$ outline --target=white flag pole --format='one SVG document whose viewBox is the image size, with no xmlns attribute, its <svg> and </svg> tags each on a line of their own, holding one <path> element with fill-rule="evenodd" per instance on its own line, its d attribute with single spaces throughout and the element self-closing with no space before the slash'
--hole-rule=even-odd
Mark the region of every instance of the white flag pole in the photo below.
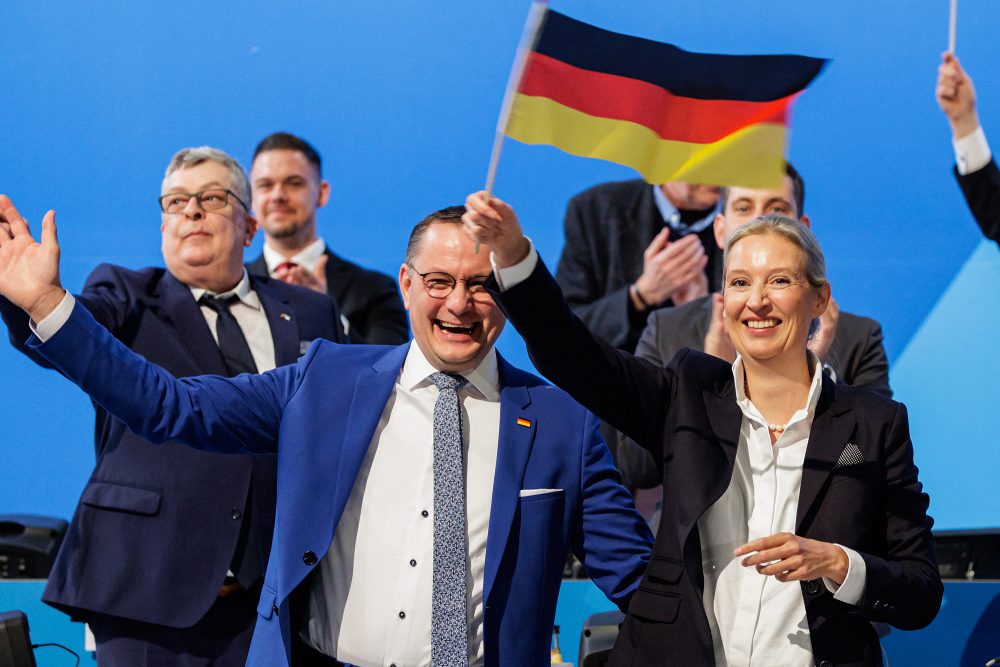
<svg viewBox="0 0 1000 667">
<path fill-rule="evenodd" d="M 956 34 L 957 12 L 957 4 L 958 0 L 951 0 L 950 5 L 949 39 L 948 52 L 954 55 L 956 46 Z"/>
<path fill-rule="evenodd" d="M 498 121 L 486 180 L 485 189 L 488 198 L 492 192 L 503 142 L 515 96 L 520 85 L 529 55 L 534 48 L 548 9 L 546 0 L 535 0 L 530 9 L 521 38 L 505 92 Z"/>
</svg>

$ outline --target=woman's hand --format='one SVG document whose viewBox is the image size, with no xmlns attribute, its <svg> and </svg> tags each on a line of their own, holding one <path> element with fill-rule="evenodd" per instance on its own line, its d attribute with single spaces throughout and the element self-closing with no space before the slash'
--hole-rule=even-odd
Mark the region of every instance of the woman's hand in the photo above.
<svg viewBox="0 0 1000 667">
<path fill-rule="evenodd" d="M 847 576 L 849 565 L 847 553 L 835 544 L 810 539 L 785 532 L 752 541 L 736 549 L 734 553 L 736 557 L 752 554 L 743 559 L 741 563 L 744 567 L 756 567 L 758 572 L 767 576 L 774 576 L 777 580 L 785 582 L 817 579 L 821 577 L 829 579 L 838 585 L 842 585 Z"/>
</svg>

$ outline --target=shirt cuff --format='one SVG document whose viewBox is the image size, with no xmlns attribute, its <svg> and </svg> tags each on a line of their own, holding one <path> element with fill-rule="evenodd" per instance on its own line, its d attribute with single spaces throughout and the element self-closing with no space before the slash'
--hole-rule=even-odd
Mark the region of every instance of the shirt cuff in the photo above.
<svg viewBox="0 0 1000 667">
<path fill-rule="evenodd" d="M 36 337 L 44 343 L 57 333 L 68 320 L 72 312 L 75 302 L 75 298 L 67 291 L 63 299 L 53 311 L 40 322 L 36 323 L 29 320 L 29 327 Z"/>
<path fill-rule="evenodd" d="M 833 594 L 836 600 L 855 606 L 859 605 L 862 599 L 866 582 L 866 564 L 860 554 L 856 551 L 838 544 L 834 545 L 843 550 L 848 557 L 849 562 L 847 574 L 843 583 L 839 585 L 824 576 L 823 581 L 827 589 Z"/>
<path fill-rule="evenodd" d="M 525 236 L 529 243 L 529 253 L 522 261 L 512 266 L 501 268 L 497 266 L 492 251 L 490 254 L 490 260 L 494 275 L 501 292 L 511 288 L 527 279 L 536 267 L 538 260 L 538 255 L 530 238 Z"/>
<path fill-rule="evenodd" d="M 977 171 L 987 165 L 991 159 L 991 152 L 983 129 L 980 125 L 970 134 L 953 142 L 958 173 L 964 175 Z"/>
</svg>

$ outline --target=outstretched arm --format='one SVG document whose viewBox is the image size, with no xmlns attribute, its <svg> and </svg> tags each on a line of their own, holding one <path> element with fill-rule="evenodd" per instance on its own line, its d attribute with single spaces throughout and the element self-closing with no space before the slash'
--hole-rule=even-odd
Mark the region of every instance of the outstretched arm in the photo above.
<svg viewBox="0 0 1000 667">
<path fill-rule="evenodd" d="M 155 442 L 178 440 L 199 448 L 241 453 L 274 451 L 282 407 L 295 390 L 305 362 L 262 375 L 244 375 L 233 379 L 210 376 L 180 380 L 128 349 L 102 326 L 61 287 L 59 279 L 59 255 L 54 212 L 48 211 L 43 222 L 41 240 L 37 243 L 15 207 L 7 197 L 0 194 L 0 291 L 10 302 L 24 310 L 38 326 L 40 339 L 29 340 L 29 347 L 87 392 L 91 397 L 140 436 Z"/>
</svg>

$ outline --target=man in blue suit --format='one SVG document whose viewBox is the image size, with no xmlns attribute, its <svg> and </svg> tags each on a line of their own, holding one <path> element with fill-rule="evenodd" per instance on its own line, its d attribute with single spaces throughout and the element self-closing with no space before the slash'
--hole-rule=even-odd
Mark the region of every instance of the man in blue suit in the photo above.
<svg viewBox="0 0 1000 667">
<path fill-rule="evenodd" d="M 43 600 L 90 624 L 96 638 L 99 665 L 243 665 L 248 651 L 274 523 L 276 465 L 273 457 L 225 456 L 170 443 L 154 448 L 96 404 L 95 468 L 87 484 L 49 578 Z M 177 377 L 265 370 L 294 362 L 314 338 L 345 339 L 338 306 L 328 297 L 266 278 L 248 278 L 242 266 L 243 250 L 253 237 L 257 222 L 248 214 L 249 184 L 241 165 L 218 149 L 203 147 L 179 151 L 169 165 L 162 187 L 162 250 L 166 267 L 134 271 L 103 264 L 91 274 L 77 302 L 124 344 Z M 31 332 L 25 312 L 0 298 L 0 308 L 14 345 L 45 366 L 50 364 L 23 345 Z M 226 357 L 233 334 L 242 344 L 243 359 Z M 208 303 L 212 296 L 231 297 L 218 313 Z"/>
<path fill-rule="evenodd" d="M 0 224 L 0 290 L 38 323 L 32 347 L 131 428 L 154 441 L 181 440 L 203 448 L 227 452 L 277 453 L 279 485 L 275 533 L 248 665 L 354 664 L 359 665 L 545 665 L 565 554 L 572 548 L 598 586 L 623 610 L 636 588 L 650 550 L 650 535 L 620 482 L 594 417 L 560 391 L 502 361 L 492 347 L 506 320 L 483 287 L 491 269 L 487 252 L 476 252 L 460 228 L 463 206 L 432 213 L 414 228 L 398 277 L 416 343 L 395 348 L 315 343 L 297 365 L 231 379 L 208 377 L 178 380 L 127 351 L 59 287 L 54 214 L 46 215 L 40 244 L 34 242 L 10 201 L 0 197 L 0 209 L 9 223 Z M 460 427 L 463 516 L 439 515 L 438 439 Z M 441 618 L 443 591 L 454 592 L 454 581 L 437 581 L 438 561 L 461 549 L 459 637 Z M 450 390 L 460 406 L 456 420 L 442 419 L 438 408 Z M 460 521 L 465 539 L 443 542 L 437 537 Z M 439 657 L 458 643 L 466 653 Z"/>
</svg>

